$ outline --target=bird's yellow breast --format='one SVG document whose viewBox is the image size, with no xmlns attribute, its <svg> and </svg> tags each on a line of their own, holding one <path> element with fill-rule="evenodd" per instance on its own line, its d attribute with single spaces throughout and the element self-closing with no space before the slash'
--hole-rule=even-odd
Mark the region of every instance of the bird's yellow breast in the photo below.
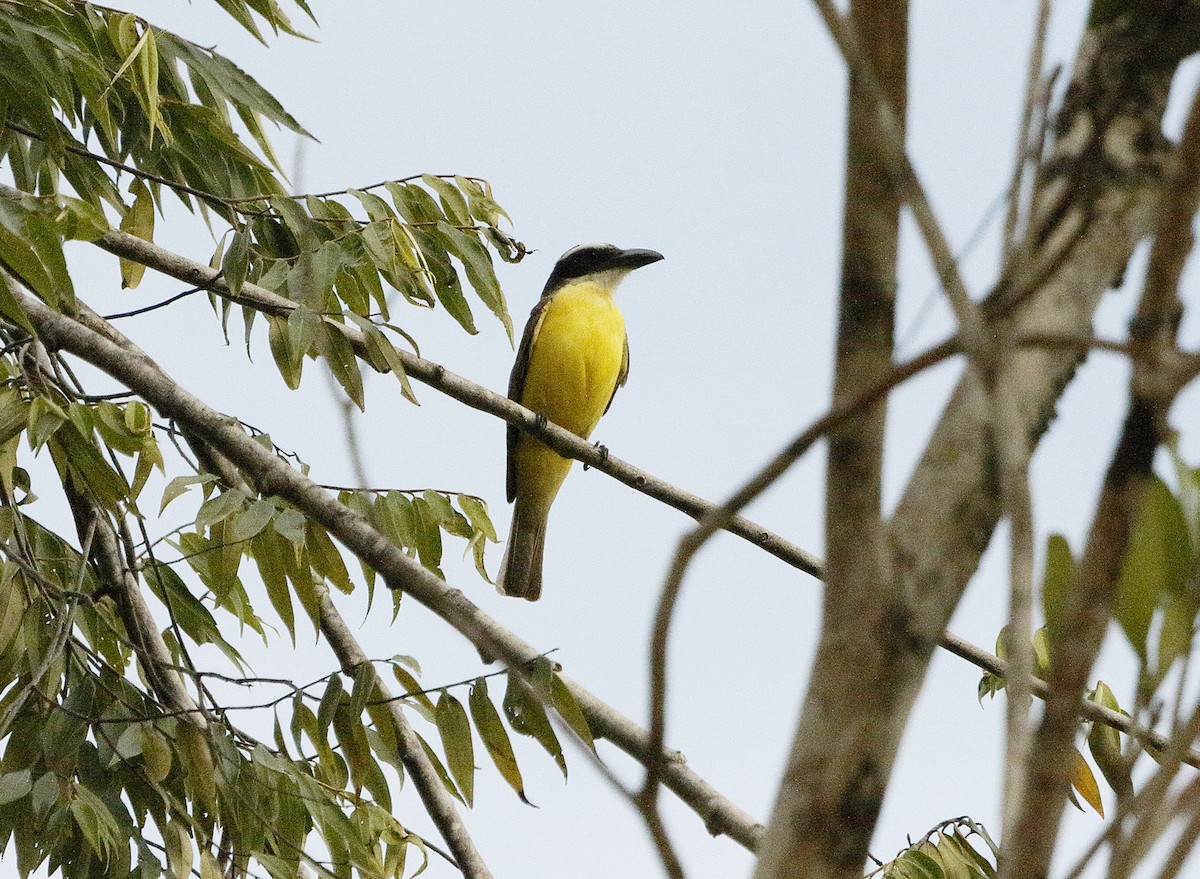
<svg viewBox="0 0 1200 879">
<path fill-rule="evenodd" d="M 609 289 L 598 284 L 585 282 L 568 285 L 555 293 L 546 304 L 531 345 L 530 359 L 521 402 L 527 408 L 544 415 L 551 421 L 585 438 L 589 437 L 610 401 L 621 373 L 625 348 L 625 324 Z"/>
</svg>

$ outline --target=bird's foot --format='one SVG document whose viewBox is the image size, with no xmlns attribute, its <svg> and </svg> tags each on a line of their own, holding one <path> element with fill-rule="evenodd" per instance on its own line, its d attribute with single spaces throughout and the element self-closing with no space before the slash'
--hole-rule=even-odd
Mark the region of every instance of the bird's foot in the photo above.
<svg viewBox="0 0 1200 879">
<path fill-rule="evenodd" d="M 593 445 L 599 451 L 601 462 L 607 462 L 609 458 L 609 451 L 606 446 L 598 442 Z M 586 470 L 590 469 L 591 465 L 585 462 L 582 469 Z"/>
</svg>

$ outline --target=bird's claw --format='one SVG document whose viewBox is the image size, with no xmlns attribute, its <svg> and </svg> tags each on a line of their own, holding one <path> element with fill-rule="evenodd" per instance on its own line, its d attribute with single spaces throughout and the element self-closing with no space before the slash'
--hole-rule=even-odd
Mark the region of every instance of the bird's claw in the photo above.
<svg viewBox="0 0 1200 879">
<path fill-rule="evenodd" d="M 598 442 L 593 445 L 599 451 L 601 462 L 606 463 L 609 458 L 609 451 L 606 446 Z M 585 471 L 591 468 L 591 465 L 585 462 L 582 467 Z"/>
</svg>

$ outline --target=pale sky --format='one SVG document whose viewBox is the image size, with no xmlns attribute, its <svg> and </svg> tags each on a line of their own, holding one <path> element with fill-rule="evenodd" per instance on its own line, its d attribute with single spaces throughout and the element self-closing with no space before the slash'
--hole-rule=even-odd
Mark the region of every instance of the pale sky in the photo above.
<svg viewBox="0 0 1200 879">
<path fill-rule="evenodd" d="M 425 172 L 486 176 L 514 221 L 514 234 L 538 252 L 499 273 L 519 330 L 558 254 L 580 241 L 659 249 L 667 259 L 634 274 L 618 293 L 629 331 L 632 374 L 594 436 L 618 456 L 705 498 L 721 500 L 828 406 L 840 238 L 845 73 L 830 39 L 808 3 L 316 3 L 315 44 L 282 37 L 263 50 L 210 2 L 131 4 L 153 22 L 224 52 L 256 77 L 321 141 L 304 149 L 303 189 L 322 192 Z M 668 740 L 706 780 L 764 822 L 769 815 L 816 641 L 822 585 L 724 534 L 704 551 L 690 572 L 673 632 Z M 572 677 L 645 724 L 647 644 L 654 603 L 685 517 L 599 474 L 576 467 L 550 517 L 543 600 L 535 605 L 498 596 L 448 544 L 445 569 L 450 582 L 532 644 L 554 653 Z M 961 248 L 1008 182 L 1035 2 L 935 2 L 913 4 L 909 118 L 911 155 L 953 246 Z M 464 816 L 487 862 L 499 877 L 656 876 L 661 869 L 638 816 L 574 751 L 569 784 L 530 739 L 515 743 L 534 810 L 518 802 L 480 751 L 475 808 Z M 328 381 L 310 361 L 299 393 L 288 392 L 270 360 L 261 324 L 248 363 L 235 315 L 227 348 L 206 300 L 198 296 L 120 326 L 185 386 L 219 409 L 250 421 L 307 462 L 321 483 L 353 482 Z M 938 654 L 905 740 L 872 849 L 884 861 L 940 820 L 970 814 L 998 837 L 1003 701 L 976 704 L 977 670 L 944 653 Z M 366 415 L 356 419 L 373 485 L 460 490 L 485 497 L 502 537 L 510 519 L 504 499 L 504 424 L 417 385 L 420 408 L 403 401 L 392 378 L 368 376 Z M 1079 375 L 1032 467 L 1038 532 L 1065 532 L 1077 552 L 1124 407 L 1127 371 L 1117 358 L 1095 354 Z M 392 626 L 383 601 L 368 615 L 358 595 L 344 605 L 369 655 L 414 654 L 429 687 L 480 673 L 476 651 L 410 599 Z M 501 392 L 514 356 L 501 326 L 478 307 L 479 336 L 469 338 L 446 314 L 396 306 L 393 319 L 418 338 L 423 356 Z M 944 365 L 892 395 L 886 494 L 893 504 L 961 365 Z M 823 447 L 816 448 L 748 514 L 814 553 L 822 553 Z M 953 331 L 949 312 L 939 300 L 921 244 L 906 225 L 900 285 L 900 356 L 908 357 Z M 710 839 L 698 818 L 665 793 L 662 799 L 673 838 L 693 879 L 749 875 L 752 857 L 727 838 Z M 998 538 L 951 628 L 990 649 L 1006 608 L 1004 547 Z M 315 679 L 336 667 L 331 652 L 302 627 L 297 651 L 280 634 L 266 650 L 245 644 L 257 672 Z M 98 273 L 77 292 L 102 312 L 138 307 L 178 292 L 182 285 L 148 274 L 137 291 L 120 291 L 116 263 L 87 257 Z M 157 241 L 206 262 L 214 246 L 204 229 L 170 201 Z M 1087 3 L 1056 3 L 1049 56 L 1070 61 Z M 963 262 L 968 283 L 981 296 L 994 272 L 997 223 Z M 1114 293 L 1103 304 L 1097 329 L 1122 336 L 1133 297 Z M 1130 653 L 1113 637 L 1106 674 L 1125 702 Z M 410 789 L 396 808 L 400 820 L 437 839 Z M 1067 835 L 1079 846 L 1103 828 L 1091 813 L 1071 816 Z M 641 775 L 625 755 L 601 745 L 609 766 L 632 783 Z M 1194 392 L 1175 410 L 1177 427 L 1197 412 Z M 276 150 L 290 166 L 294 139 L 280 132 Z M 1200 464 L 1199 437 L 1185 432 L 1185 451 Z M 427 876 L 458 875 L 435 857 Z"/>
</svg>

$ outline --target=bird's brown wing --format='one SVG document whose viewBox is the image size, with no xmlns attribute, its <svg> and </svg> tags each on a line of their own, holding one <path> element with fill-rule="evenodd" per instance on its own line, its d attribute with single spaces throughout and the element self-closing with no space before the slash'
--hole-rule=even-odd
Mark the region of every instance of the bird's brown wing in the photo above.
<svg viewBox="0 0 1200 879">
<path fill-rule="evenodd" d="M 624 386 L 628 378 L 630 362 L 630 355 L 627 334 L 623 341 L 623 355 L 621 368 L 609 400 L 604 412 L 607 413 L 615 396 L 617 389 Z"/>
<path fill-rule="evenodd" d="M 510 378 L 508 390 L 508 399 L 521 404 L 534 340 L 537 334 L 549 297 L 543 297 L 535 304 L 526 323 Z M 517 479 L 515 453 L 516 445 L 520 432 L 518 427 L 510 423 L 507 428 L 507 463 L 506 486 L 507 499 L 511 503 L 516 499 Z"/>
</svg>

